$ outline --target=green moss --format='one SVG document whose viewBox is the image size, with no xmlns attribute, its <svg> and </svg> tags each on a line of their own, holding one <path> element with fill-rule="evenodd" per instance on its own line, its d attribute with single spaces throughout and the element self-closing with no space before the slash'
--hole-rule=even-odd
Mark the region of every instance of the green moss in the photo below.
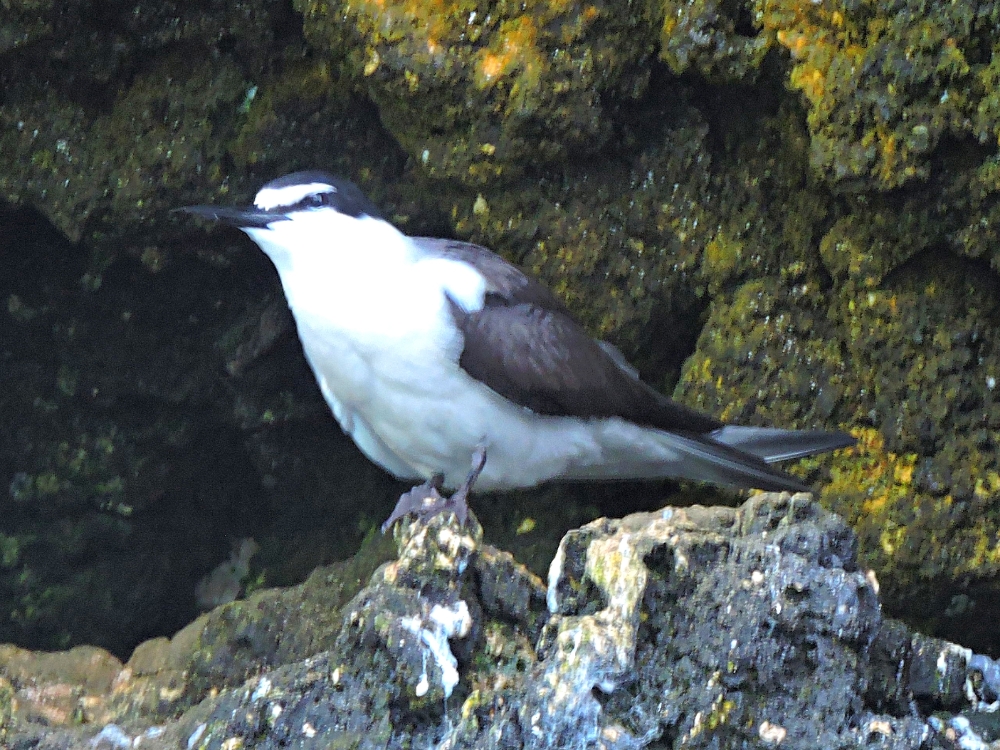
<svg viewBox="0 0 1000 750">
<path fill-rule="evenodd" d="M 993 154 L 972 168 L 964 171 L 954 181 L 953 188 L 948 191 L 943 208 L 948 212 L 941 218 L 951 218 L 952 222 L 941 221 L 950 231 L 948 237 L 949 243 L 955 251 L 972 258 L 984 258 L 990 262 L 994 271 L 1000 270 L 1000 183 L 1000 156 Z"/>
<path fill-rule="evenodd" d="M 669 127 L 650 123 L 653 144 L 631 159 L 602 158 L 567 168 L 558 180 L 537 181 L 525 178 L 512 187 L 497 181 L 473 194 L 436 190 L 446 215 L 450 215 L 458 233 L 506 254 L 545 280 L 596 335 L 609 336 L 632 350 L 652 332 L 641 328 L 659 311 L 674 309 L 682 311 L 698 306 L 690 275 L 697 270 L 702 246 L 714 223 L 710 220 L 698 222 L 697 216 L 705 216 L 701 197 L 710 191 L 709 161 L 704 152 L 704 127 L 694 112 L 688 110 Z"/>
<path fill-rule="evenodd" d="M 860 380 L 871 384 L 865 398 L 855 400 L 859 412 L 867 405 L 880 416 L 880 435 L 867 437 L 863 444 L 875 458 L 868 461 L 867 494 L 863 499 L 845 485 L 858 477 L 859 470 L 841 469 L 837 488 L 844 499 L 835 508 L 855 521 L 866 557 L 889 583 L 886 599 L 897 607 L 912 599 L 929 581 L 994 575 L 1000 560 L 993 542 L 1000 526 L 1000 518 L 991 509 L 1000 488 L 1000 455 L 988 436 L 1000 426 L 1000 404 L 989 385 L 991 374 L 1000 368 L 1000 352 L 994 335 L 982 328 L 982 317 L 997 305 L 973 277 L 957 273 L 960 264 L 947 273 L 940 267 L 913 270 L 912 277 L 892 292 L 872 292 L 843 311 Z M 917 609 L 929 613 L 941 603 L 935 600 Z"/>
<path fill-rule="evenodd" d="M 717 297 L 695 354 L 687 363 L 677 394 L 681 399 L 732 422 L 802 427 L 857 425 L 858 449 L 802 461 L 792 470 L 810 478 L 827 477 L 821 498 L 857 529 L 863 561 L 876 570 L 890 611 L 923 620 L 929 629 L 935 627 L 953 592 L 948 582 L 958 579 L 991 579 L 1000 569 L 994 540 L 1000 531 L 1000 517 L 992 510 L 1000 490 L 1000 452 L 993 437 L 1000 426 L 1000 403 L 994 386 L 1000 367 L 1000 342 L 985 321 L 995 318 L 997 305 L 993 284 L 976 265 L 945 256 L 921 255 L 888 274 L 872 259 L 841 244 L 829 262 L 845 283 L 839 294 L 824 292 L 821 280 L 801 277 L 791 286 L 765 280 L 746 283 L 731 298 Z"/>
<path fill-rule="evenodd" d="M 712 0 L 696 0 L 692 2 L 680 2 L 676 0 L 665 0 L 662 4 L 663 21 L 661 29 L 660 58 L 669 65 L 672 72 L 679 75 L 693 68 L 713 82 L 738 81 L 754 77 L 773 40 L 766 35 L 737 30 L 740 7 Z"/>
<path fill-rule="evenodd" d="M 498 5 L 485 14 L 474 4 L 463 2 L 363 2 L 350 4 L 338 13 L 330 13 L 327 3 L 299 0 L 295 5 L 305 16 L 305 36 L 316 49 L 327 50 L 329 60 L 343 66 L 377 104 L 383 121 L 406 151 L 429 174 L 475 184 L 516 177 L 526 165 L 559 160 L 569 153 L 596 152 L 611 136 L 601 103 L 602 95 L 638 96 L 644 88 L 647 75 L 642 66 L 654 48 L 653 30 L 641 5 L 613 9 L 591 4 L 533 1 L 519 5 Z"/>
<path fill-rule="evenodd" d="M 627 156 L 610 156 L 564 167 L 558 179 L 519 181 L 514 187 L 498 182 L 475 192 L 452 193 L 433 186 L 459 234 L 505 253 L 544 279 L 593 332 L 620 345 L 648 378 L 681 366 L 669 356 L 688 350 L 692 342 L 684 336 L 700 328 L 699 316 L 712 297 L 746 279 L 769 274 L 783 276 L 788 284 L 822 272 L 822 259 L 815 250 L 824 228 L 838 211 L 822 188 L 809 180 L 808 143 L 801 119 L 793 106 L 754 117 L 751 125 L 724 114 L 710 125 L 700 111 L 676 107 L 669 113 L 636 124 L 636 152 Z M 727 154 L 713 150 L 709 130 L 726 145 Z M 663 96 L 682 98 L 684 93 L 673 91 Z M 643 359 L 653 352 L 661 359 Z"/>
<path fill-rule="evenodd" d="M 0 111 L 0 173 L 0 194 L 15 201 L 34 200 L 45 205 L 49 219 L 71 239 L 79 239 L 90 215 L 107 211 L 113 204 L 139 222 L 154 213 L 165 213 L 171 206 L 162 203 L 165 188 L 179 189 L 192 181 L 192 163 L 217 164 L 225 144 L 225 130 L 236 112 L 245 88 L 234 68 L 207 63 L 193 65 L 185 55 L 164 55 L 151 71 L 134 79 L 108 112 L 94 111 L 49 91 L 45 96 L 17 98 L 16 92 Z M 223 180 L 223 175 L 210 167 L 204 178 L 218 186 Z"/>
<path fill-rule="evenodd" d="M 776 280 L 752 281 L 741 286 L 731 299 L 716 299 L 694 355 L 686 362 L 675 396 L 728 422 L 780 425 L 784 427 L 830 424 L 844 421 L 849 369 L 836 330 L 827 319 L 826 300 L 818 280 L 803 277 L 789 287 Z"/>
<path fill-rule="evenodd" d="M 22 542 L 18 537 L 4 534 L 0 534 L 0 568 L 9 569 L 15 566 L 19 560 Z"/>
<path fill-rule="evenodd" d="M 51 0 L 19 0 L 15 2 L 7 2 L 3 3 L 4 19 L 0 29 L 0 55 L 27 46 L 50 35 L 53 30 L 53 24 L 48 16 L 54 4 Z"/>
<path fill-rule="evenodd" d="M 5 678 L 0 677 L 0 742 L 5 742 L 14 727 L 14 716 L 17 703 L 16 696 L 16 691 L 13 685 Z"/>
<path fill-rule="evenodd" d="M 253 88 L 254 96 L 248 99 L 241 108 L 244 116 L 239 123 L 239 131 L 229 147 L 230 153 L 237 164 L 244 167 L 273 160 L 275 156 L 271 151 L 274 135 L 288 129 L 288 123 L 297 119 L 315 117 L 316 111 L 324 109 L 330 100 L 345 100 L 346 87 L 336 81 L 329 62 L 289 61 L 279 76 L 263 79 Z M 324 117 L 342 117 L 344 112 L 324 112 Z"/>
<path fill-rule="evenodd" d="M 991 3 L 981 7 L 962 3 L 930 5 L 917 1 L 804 4 L 789 0 L 757 3 L 763 28 L 788 50 L 791 60 L 790 85 L 801 92 L 808 104 L 812 163 L 829 181 L 885 191 L 929 176 L 933 153 L 944 136 L 996 139 L 999 122 L 989 86 L 995 77 L 996 62 L 979 52 L 992 46 L 992 30 L 1000 20 L 1000 6 Z"/>
<path fill-rule="evenodd" d="M 16 483 L 16 499 L 22 503 L 56 503 L 62 505 L 92 505 L 95 500 L 104 508 L 112 510 L 120 509 L 125 495 L 125 483 L 120 473 L 123 457 L 116 456 L 114 445 L 119 436 L 113 427 L 108 433 L 101 435 L 82 434 L 72 443 L 64 441 L 38 446 L 43 469 L 32 475 L 23 473 Z"/>
<path fill-rule="evenodd" d="M 72 398 L 75 394 L 78 378 L 78 373 L 69 368 L 64 365 L 59 369 L 56 386 L 61 395 Z"/>
</svg>

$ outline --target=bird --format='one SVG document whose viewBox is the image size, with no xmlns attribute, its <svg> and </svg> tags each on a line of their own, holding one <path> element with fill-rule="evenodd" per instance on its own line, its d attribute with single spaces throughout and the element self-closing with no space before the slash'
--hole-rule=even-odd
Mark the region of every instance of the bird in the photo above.
<svg viewBox="0 0 1000 750">
<path fill-rule="evenodd" d="M 464 523 L 470 490 L 496 491 L 532 487 L 550 481 L 677 478 L 764 491 L 810 492 L 812 488 L 773 464 L 853 445 L 854 439 L 842 430 L 799 430 L 729 424 L 667 397 L 640 379 L 638 372 L 614 345 L 592 337 L 547 286 L 485 247 L 455 239 L 409 236 L 393 225 L 354 183 L 317 169 L 288 174 L 263 184 L 249 207 L 194 205 L 175 210 L 244 231 L 275 266 L 306 357 L 335 420 L 366 457 L 400 480 L 424 481 L 403 495 L 382 530 L 404 515 L 453 511 Z M 449 498 L 439 493 L 444 488 L 456 490 Z"/>
</svg>

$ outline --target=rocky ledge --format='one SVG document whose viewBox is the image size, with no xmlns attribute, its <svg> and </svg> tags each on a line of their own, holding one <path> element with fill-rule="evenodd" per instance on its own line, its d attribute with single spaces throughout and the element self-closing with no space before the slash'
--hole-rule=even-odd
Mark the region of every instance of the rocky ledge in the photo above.
<svg viewBox="0 0 1000 750">
<path fill-rule="evenodd" d="M 803 495 L 759 494 L 739 508 L 687 507 L 595 521 L 566 535 L 552 563 L 547 586 L 508 554 L 484 544 L 475 518 L 460 527 L 449 513 L 426 521 L 405 521 L 395 528 L 396 559 L 381 565 L 351 597 L 351 567 L 321 570 L 302 586 L 259 593 L 204 615 L 174 637 L 143 643 L 126 665 L 94 647 L 46 655 L 7 647 L 0 651 L 0 744 L 13 749 L 96 748 L 460 748 L 921 748 L 988 747 L 971 728 L 997 699 L 995 663 L 952 644 L 923 636 L 881 615 L 877 579 L 856 566 L 856 536 L 842 520 Z"/>
</svg>

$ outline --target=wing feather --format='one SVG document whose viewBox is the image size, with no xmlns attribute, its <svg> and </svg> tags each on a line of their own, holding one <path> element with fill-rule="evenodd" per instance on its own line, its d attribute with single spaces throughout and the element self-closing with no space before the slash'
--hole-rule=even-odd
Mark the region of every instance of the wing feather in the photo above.
<svg viewBox="0 0 1000 750">
<path fill-rule="evenodd" d="M 615 347 L 592 339 L 547 287 L 484 247 L 470 243 L 432 238 L 414 238 L 420 248 L 429 255 L 464 262 L 480 273 L 486 281 L 487 289 L 482 309 L 469 311 L 449 297 L 453 317 L 465 340 L 459 365 L 473 377 L 511 401 L 540 414 L 588 418 L 617 417 L 663 430 L 705 433 L 723 426 L 720 421 L 670 400 L 638 379 L 634 370 Z"/>
<path fill-rule="evenodd" d="M 464 337 L 459 365 L 471 376 L 514 403 L 539 414 L 590 419 L 618 417 L 638 425 L 665 431 L 675 448 L 687 456 L 681 469 L 674 467 L 674 475 L 738 486 L 773 490 L 801 491 L 809 489 L 802 481 L 769 465 L 775 462 L 851 445 L 854 439 L 843 433 L 732 426 L 669 399 L 641 381 L 635 369 L 613 345 L 591 338 L 548 288 L 485 248 L 469 243 L 418 237 L 418 244 L 432 257 L 444 257 L 470 265 L 486 280 L 486 291 L 481 309 L 468 310 L 448 295 L 452 318 Z"/>
</svg>

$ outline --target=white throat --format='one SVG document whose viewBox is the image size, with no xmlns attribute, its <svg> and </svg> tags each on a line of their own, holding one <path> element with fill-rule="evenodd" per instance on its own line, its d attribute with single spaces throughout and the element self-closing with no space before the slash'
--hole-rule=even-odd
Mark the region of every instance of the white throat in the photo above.
<svg viewBox="0 0 1000 750">
<path fill-rule="evenodd" d="M 290 300 L 296 286 L 309 281 L 336 284 L 339 279 L 344 283 L 366 283 L 367 275 L 378 270 L 410 264 L 413 260 L 412 242 L 387 221 L 366 216 L 356 218 L 343 215 L 332 209 L 319 209 L 294 213 L 286 220 L 273 222 L 267 228 L 249 228 L 243 229 L 272 260 L 280 275 Z"/>
</svg>

